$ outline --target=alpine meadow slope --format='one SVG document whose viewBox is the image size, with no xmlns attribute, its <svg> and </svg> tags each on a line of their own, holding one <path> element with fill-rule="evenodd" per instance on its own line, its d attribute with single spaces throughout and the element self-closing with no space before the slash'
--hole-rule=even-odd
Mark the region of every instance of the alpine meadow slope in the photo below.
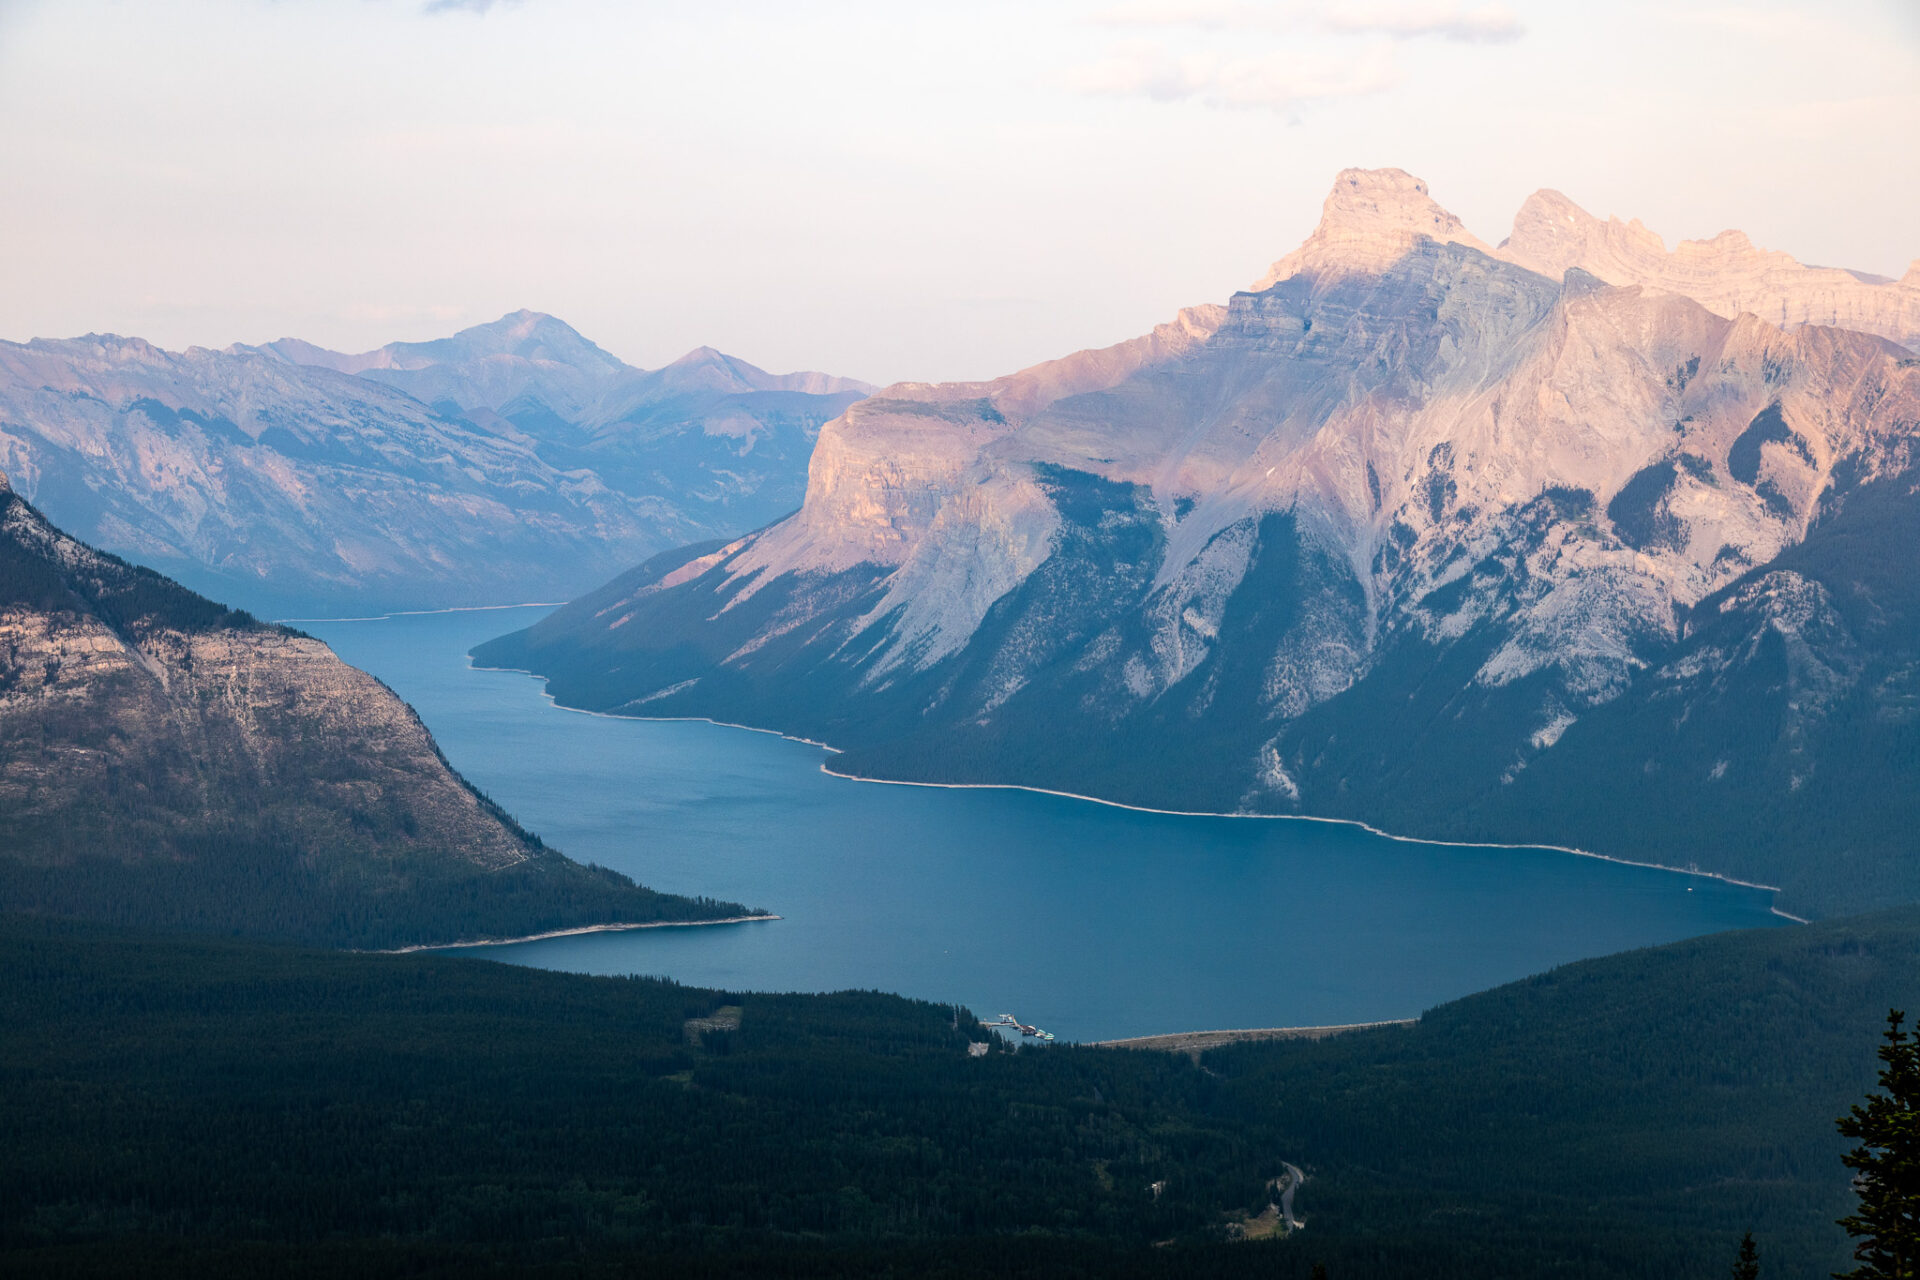
<svg viewBox="0 0 1920 1280">
<path fill-rule="evenodd" d="M 138 339 L 104 335 L 0 345 L 0 463 L 22 493 L 87 541 L 158 567 L 197 589 L 276 613 L 377 611 L 564 599 L 649 554 L 694 539 L 745 532 L 793 510 L 801 498 L 807 456 L 820 426 L 864 393 L 864 384 L 818 374 L 773 375 L 704 347 L 657 371 L 629 367 L 553 317 L 523 310 L 443 339 L 346 356 L 291 338 L 263 346 L 166 352 Z"/>
<path fill-rule="evenodd" d="M 1550 192 L 1531 199 L 1504 245 L 1488 247 L 1400 170 L 1341 173 L 1315 232 L 1253 291 L 1187 313 L 1147 337 L 980 384 L 895 385 L 851 406 L 821 431 L 800 512 L 758 533 L 661 554 L 525 631 L 478 648 L 478 662 L 535 671 L 563 704 L 633 716 L 703 716 L 779 729 L 842 747 L 834 769 L 877 779 L 1036 785 L 1169 809 L 1349 817 L 1419 837 L 1557 844 L 1780 885 L 1786 910 L 1826 914 L 1919 897 L 1920 609 L 1908 568 L 1920 523 L 1920 359 L 1905 345 L 1916 284 L 1820 271 L 1724 238 L 1665 255 L 1649 232 L 1628 244 Z M 1880 333 L 1817 324 L 1831 313 Z"/>
<path fill-rule="evenodd" d="M 379 681 L 341 662 L 324 643 L 214 603 L 155 573 L 93 550 L 57 531 L 0 477 L 0 806 L 7 832 L 0 846 L 0 901 L 15 912 L 332 945 L 387 947 L 503 937 L 599 925 L 716 919 L 743 914 L 737 905 L 652 893 L 613 871 L 571 862 L 522 829 L 453 771 L 414 712 Z"/>
</svg>

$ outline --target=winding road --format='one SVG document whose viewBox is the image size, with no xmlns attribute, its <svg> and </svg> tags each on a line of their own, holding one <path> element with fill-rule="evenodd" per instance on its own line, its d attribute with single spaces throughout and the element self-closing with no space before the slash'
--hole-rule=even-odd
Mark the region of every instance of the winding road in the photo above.
<svg viewBox="0 0 1920 1280">
<path fill-rule="evenodd" d="M 1282 1192 L 1279 1203 L 1282 1222 L 1286 1230 L 1290 1233 L 1304 1228 L 1304 1222 L 1297 1220 L 1293 1213 L 1293 1200 L 1296 1191 L 1306 1180 L 1303 1172 L 1296 1166 L 1290 1163 L 1282 1162 L 1289 1176 L 1288 1184 Z"/>
</svg>

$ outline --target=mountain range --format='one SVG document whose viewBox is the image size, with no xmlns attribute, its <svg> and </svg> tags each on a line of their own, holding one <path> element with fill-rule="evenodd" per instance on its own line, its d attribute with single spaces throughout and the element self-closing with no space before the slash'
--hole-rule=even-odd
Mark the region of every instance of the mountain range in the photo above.
<svg viewBox="0 0 1920 1280">
<path fill-rule="evenodd" d="M 260 346 L 169 352 L 117 335 L 0 344 L 0 462 L 23 493 L 80 537 L 173 574 L 191 586 L 268 611 L 426 608 L 564 598 L 651 553 L 691 540 L 752 530 L 799 505 L 808 455 L 820 426 L 866 392 L 865 384 L 820 374 L 773 375 L 706 347 L 652 372 L 628 366 L 553 317 L 524 310 L 432 343 L 400 343 L 352 356 L 291 339 Z"/>
<path fill-rule="evenodd" d="M 542 673 L 561 703 L 626 715 L 716 717 L 832 742 L 836 771 L 901 780 L 1035 785 L 1169 809 L 1347 817 L 1426 837 L 1559 844 L 1775 884 L 1793 911 L 1834 912 L 1919 896 L 1920 596 L 1909 569 L 1920 538 L 1920 268 L 1899 281 L 1802 265 L 1730 233 L 1672 251 L 1637 223 L 1600 222 L 1552 191 L 1529 198 L 1506 241 L 1489 247 L 1398 169 L 1340 173 L 1313 236 L 1227 305 L 1195 307 L 1145 337 L 979 384 L 896 384 L 852 405 L 820 432 L 801 511 L 767 529 L 659 555 L 526 631 L 480 647 L 478 661 Z"/>
<path fill-rule="evenodd" d="M 379 681 L 343 663 L 320 641 L 199 597 L 158 574 L 87 547 L 56 529 L 0 477 L 0 814 L 0 901 L 9 911 L 336 945 L 388 947 L 529 934 L 591 925 L 714 918 L 740 914 L 736 906 L 654 893 L 613 872 L 572 862 L 527 833 L 453 771 L 414 712 Z"/>
</svg>

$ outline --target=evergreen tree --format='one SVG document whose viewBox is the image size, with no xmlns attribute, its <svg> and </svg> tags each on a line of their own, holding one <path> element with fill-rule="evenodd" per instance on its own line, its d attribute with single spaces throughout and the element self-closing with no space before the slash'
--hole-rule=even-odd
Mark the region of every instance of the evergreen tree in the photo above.
<svg viewBox="0 0 1920 1280">
<path fill-rule="evenodd" d="M 1759 1268 L 1757 1247 L 1749 1230 L 1744 1234 L 1731 1272 L 1732 1280 L 1758 1280 Z"/>
<path fill-rule="evenodd" d="M 1903 1031 L 1904 1012 L 1890 1009 L 1883 1044 L 1877 1053 L 1882 1063 L 1878 1078 L 1880 1090 L 1836 1122 L 1841 1134 L 1860 1143 L 1842 1159 L 1854 1173 L 1853 1186 L 1860 1200 L 1858 1211 L 1839 1222 L 1858 1241 L 1853 1256 L 1860 1265 L 1848 1273 L 1836 1273 L 1843 1280 L 1916 1280 L 1920 1275 L 1920 1038 Z"/>
</svg>

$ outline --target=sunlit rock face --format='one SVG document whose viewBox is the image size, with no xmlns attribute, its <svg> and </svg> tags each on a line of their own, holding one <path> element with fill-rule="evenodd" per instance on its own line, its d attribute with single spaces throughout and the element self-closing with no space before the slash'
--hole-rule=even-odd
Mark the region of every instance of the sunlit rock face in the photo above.
<svg viewBox="0 0 1920 1280">
<path fill-rule="evenodd" d="M 1758 248 L 1740 231 L 1730 229 L 1706 241 L 1684 241 L 1668 252 L 1662 238 L 1636 220 L 1598 219 L 1556 191 L 1542 190 L 1529 198 L 1517 215 L 1510 235 L 1497 252 L 1511 262 L 1553 276 L 1576 267 L 1616 285 L 1641 285 L 1690 297 L 1720 316 L 1749 313 L 1786 329 L 1814 323 L 1883 336 L 1920 351 L 1920 260 L 1898 281 L 1857 271 L 1803 265 L 1785 253 Z"/>
<path fill-rule="evenodd" d="M 1576 749 L 1595 721 L 1675 659 L 1702 613 L 1801 545 L 1853 499 L 1906 485 L 1920 413 L 1920 362 L 1882 336 L 1716 308 L 1710 271 L 1699 292 L 1607 279 L 1612 261 L 1521 264 L 1517 239 L 1497 252 L 1470 234 L 1407 173 L 1349 170 L 1338 177 L 1319 228 L 1257 287 L 1136 341 L 980 384 L 887 387 L 823 429 L 800 513 L 744 540 L 659 559 L 481 656 L 549 674 L 562 701 L 641 714 L 697 714 L 775 726 L 848 748 L 836 767 L 893 778 L 1033 783 L 1171 808 L 1323 813 L 1376 818 L 1435 833 L 1603 843 L 1601 826 L 1556 825 L 1557 792 L 1539 792 L 1540 760 Z M 1709 853 L 1731 867 L 1744 856 L 1731 838 Z"/>
<path fill-rule="evenodd" d="M 815 374 L 771 375 L 704 347 L 659 371 L 633 370 L 552 317 L 523 312 L 445 339 L 348 356 L 289 339 L 264 347 L 170 352 L 114 335 L 0 345 L 0 461 L 24 493 L 89 540 L 174 573 L 191 584 L 268 609 L 429 607 L 563 598 L 652 552 L 696 539 L 751 530 L 797 507 L 818 427 L 861 397 L 862 385 Z"/>
<path fill-rule="evenodd" d="M 0 704 L 0 802 L 13 837 L 8 857 L 57 863 L 95 856 L 130 862 L 186 858 L 185 848 L 266 814 L 286 845 L 310 844 L 317 858 L 397 863 L 409 857 L 488 870 L 524 863 L 537 852 L 452 772 L 413 711 L 377 680 L 344 664 L 320 641 L 228 611 L 69 539 L 16 497 L 0 475 Z M 92 841 L 89 834 L 109 831 L 138 838 Z"/>
<path fill-rule="evenodd" d="M 1340 172 L 1324 204 L 1320 222 L 1306 242 L 1274 264 L 1254 288 L 1256 292 L 1300 275 L 1325 283 L 1347 275 L 1378 273 L 1393 265 L 1421 240 L 1460 244 L 1485 252 L 1488 247 L 1466 230 L 1458 218 L 1434 201 L 1424 181 L 1397 169 L 1350 169 Z"/>
</svg>

